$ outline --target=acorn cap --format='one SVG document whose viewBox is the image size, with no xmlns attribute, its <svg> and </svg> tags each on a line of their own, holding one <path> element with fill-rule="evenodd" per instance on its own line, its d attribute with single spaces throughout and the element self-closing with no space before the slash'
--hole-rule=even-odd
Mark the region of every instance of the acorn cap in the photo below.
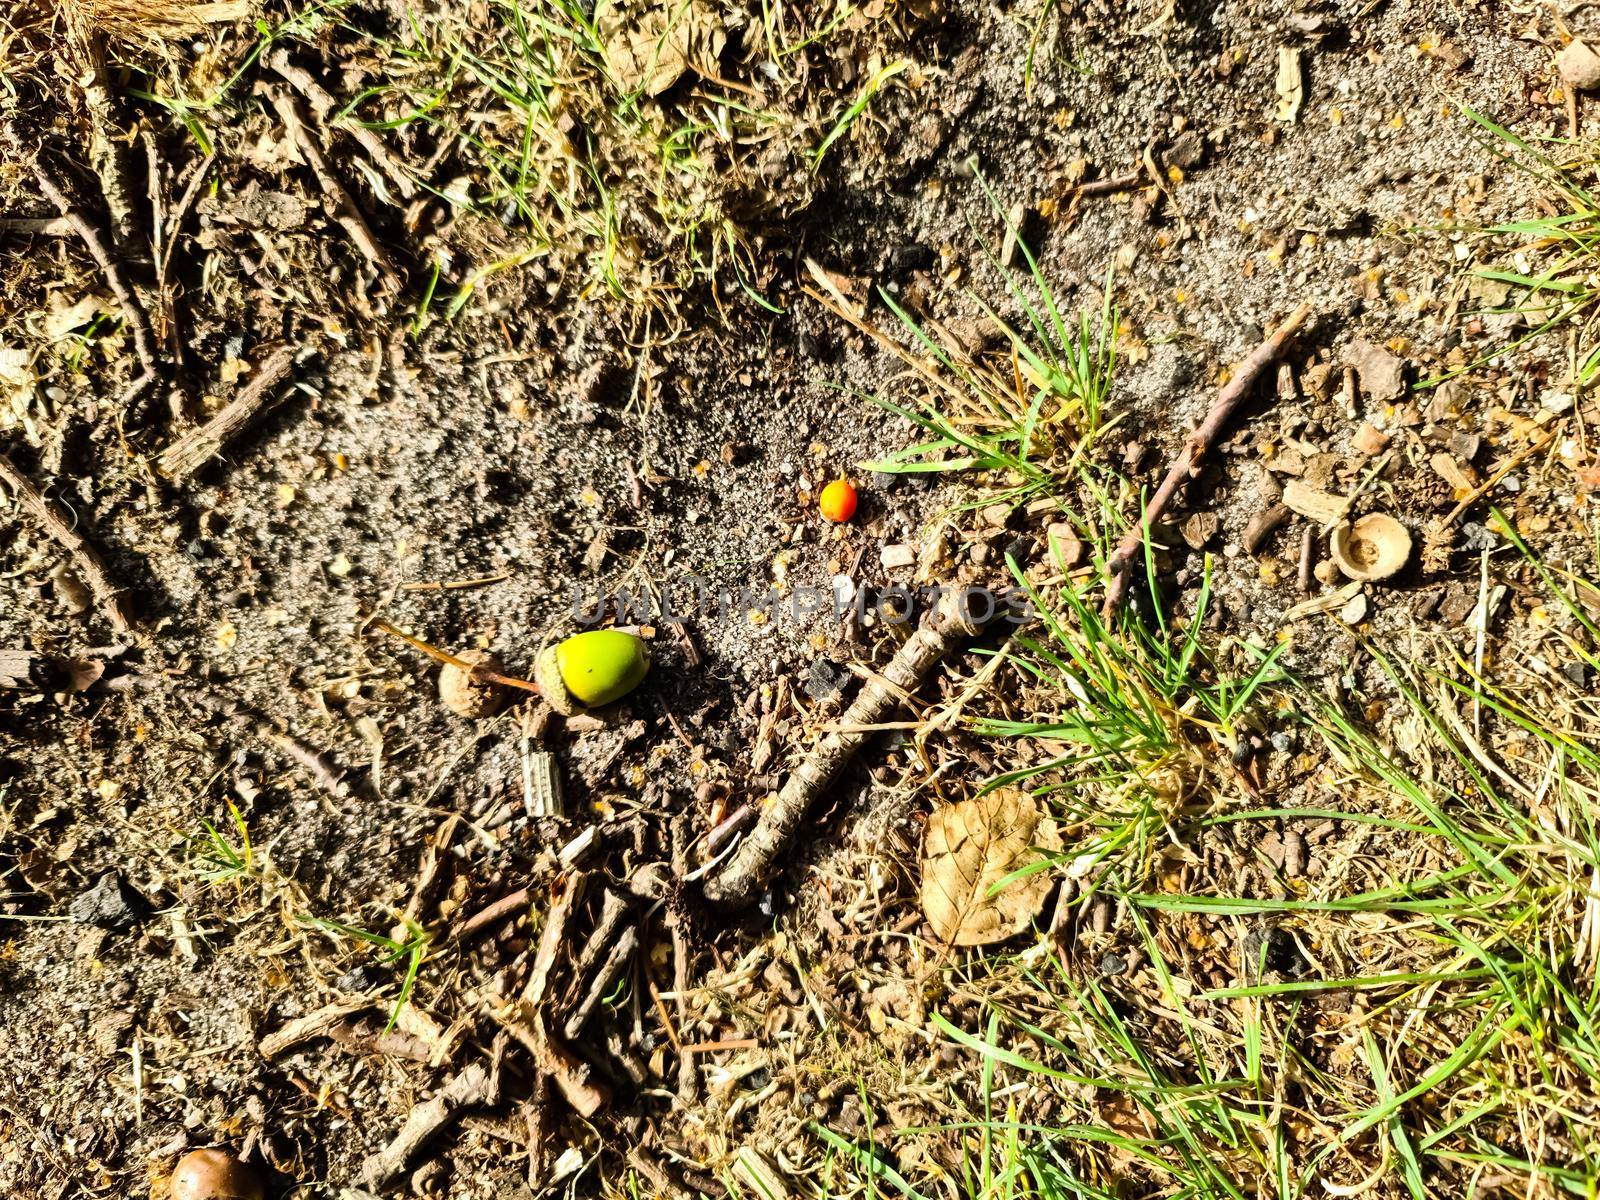
<svg viewBox="0 0 1600 1200">
<path fill-rule="evenodd" d="M 556 645 L 550 645 L 540 652 L 535 664 L 535 681 L 538 685 L 544 698 L 554 710 L 564 716 L 571 716 L 581 711 L 581 707 L 570 694 L 561 676 Z"/>
<path fill-rule="evenodd" d="M 495 715 L 503 708 L 507 698 L 505 686 L 493 682 L 474 678 L 470 672 L 447 662 L 441 669 L 438 683 L 441 702 L 453 712 L 463 717 L 476 719 Z M 456 656 L 474 666 L 484 666 L 498 673 L 503 673 L 503 663 L 493 654 L 479 650 L 468 650 Z"/>
<path fill-rule="evenodd" d="M 263 1189 L 259 1177 L 252 1169 L 224 1149 L 209 1148 L 191 1151 L 179 1161 L 171 1178 L 170 1189 L 173 1200 L 261 1200 Z"/>
<path fill-rule="evenodd" d="M 1341 571 L 1350 579 L 1367 582 L 1383 580 L 1392 576 L 1405 566 L 1412 552 L 1412 535 L 1401 522 L 1386 514 L 1371 513 L 1351 524 L 1345 521 L 1335 528 L 1330 539 L 1331 556 Z"/>
</svg>

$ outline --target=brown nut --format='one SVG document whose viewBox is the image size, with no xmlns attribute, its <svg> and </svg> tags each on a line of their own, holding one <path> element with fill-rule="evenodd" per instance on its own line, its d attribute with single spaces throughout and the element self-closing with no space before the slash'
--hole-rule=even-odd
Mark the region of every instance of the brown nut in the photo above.
<svg viewBox="0 0 1600 1200">
<path fill-rule="evenodd" d="M 263 1189 L 259 1178 L 253 1170 L 231 1154 L 221 1149 L 210 1148 L 191 1151 L 179 1161 L 170 1182 L 172 1200 L 261 1200 Z"/>
<path fill-rule="evenodd" d="M 503 708 L 507 698 L 506 687 L 497 683 L 476 679 L 467 671 L 452 664 L 446 664 L 439 673 L 439 694 L 442 703 L 453 712 L 463 717 L 475 719 L 493 716 Z M 504 673 L 503 665 L 497 657 L 485 651 L 469 650 L 456 656 L 463 661 L 476 666 L 484 666 L 498 673 Z"/>
<path fill-rule="evenodd" d="M 1376 581 L 1388 578 L 1404 567 L 1412 552 L 1412 536 L 1402 523 L 1386 514 L 1371 513 L 1352 524 L 1344 522 L 1334 529 L 1330 539 L 1330 551 L 1333 560 L 1349 579 L 1361 581 Z"/>
<path fill-rule="evenodd" d="M 1557 55 L 1557 63 L 1561 80 L 1576 91 L 1591 91 L 1600 86 L 1600 56 L 1590 45 L 1576 38 Z"/>
</svg>

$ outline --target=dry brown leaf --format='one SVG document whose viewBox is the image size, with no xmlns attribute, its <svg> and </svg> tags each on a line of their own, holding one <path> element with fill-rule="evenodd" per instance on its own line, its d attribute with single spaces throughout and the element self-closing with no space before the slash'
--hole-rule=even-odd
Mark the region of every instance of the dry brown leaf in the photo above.
<svg viewBox="0 0 1600 1200">
<path fill-rule="evenodd" d="M 998 882 L 1040 860 L 1043 851 L 1058 850 L 1062 844 L 1054 822 L 1042 814 L 1032 795 L 1016 789 L 1001 789 L 978 798 L 944 806 L 931 814 L 925 834 L 922 861 L 922 907 L 937 936 L 956 945 L 971 946 L 1000 942 L 1026 929 L 1043 905 L 1053 882 L 1045 870 L 1011 882 L 991 895 Z"/>
<path fill-rule="evenodd" d="M 690 67 L 705 76 L 715 77 L 726 37 L 720 21 L 709 7 L 697 0 L 685 5 L 630 2 L 623 0 L 607 0 L 596 7 L 596 28 L 603 40 L 607 68 L 618 87 L 627 92 L 641 91 L 652 97 L 669 90 Z"/>
</svg>

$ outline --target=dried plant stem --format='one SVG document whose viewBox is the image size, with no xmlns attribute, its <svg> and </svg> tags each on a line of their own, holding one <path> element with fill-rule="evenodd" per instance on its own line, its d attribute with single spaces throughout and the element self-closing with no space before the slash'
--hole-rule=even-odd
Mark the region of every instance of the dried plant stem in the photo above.
<svg viewBox="0 0 1600 1200">
<path fill-rule="evenodd" d="M 157 380 L 162 372 L 151 323 L 137 293 L 127 279 L 117 258 L 106 245 L 100 232 L 86 215 L 74 208 L 69 197 L 42 162 L 35 159 L 33 169 L 41 190 L 71 225 L 98 265 L 121 308 L 143 372 L 125 397 L 125 401 Z M 16 130 L 9 130 L 13 143 L 17 144 Z"/>
<path fill-rule="evenodd" d="M 169 480 L 181 482 L 222 452 L 223 447 L 264 412 L 270 409 L 279 397 L 278 385 L 289 376 L 294 366 L 296 348 L 287 345 L 279 347 L 267 356 L 240 390 L 238 395 L 207 421 L 184 434 L 162 451 L 156 461 L 157 472 Z"/>
<path fill-rule="evenodd" d="M 117 126 L 114 96 L 108 80 L 105 58 L 104 39 L 97 33 L 90 33 L 85 40 L 83 94 L 90 121 L 89 160 L 98 178 L 106 206 L 113 244 L 121 254 L 133 253 L 138 231 L 134 205 L 122 151 L 112 132 Z"/>
<path fill-rule="evenodd" d="M 399 639 L 438 662 L 456 667 L 468 673 L 474 680 L 492 683 L 528 692 L 537 695 L 542 695 L 542 691 L 536 683 L 497 672 L 483 665 L 469 662 L 402 631 L 383 619 L 376 619 L 371 622 L 372 627 Z"/>
<path fill-rule="evenodd" d="M 399 291 L 399 278 L 387 254 L 372 233 L 354 199 L 331 169 L 320 147 L 312 136 L 293 98 L 277 90 L 268 90 L 268 97 L 302 156 L 311 168 L 332 208 L 334 217 L 352 241 L 378 272 L 384 287 L 391 295 Z"/>
<path fill-rule="evenodd" d="M 363 149 L 376 166 L 394 186 L 402 199 L 410 200 L 417 192 L 416 184 L 394 159 L 377 133 L 347 117 L 333 117 L 337 102 L 308 71 L 293 64 L 287 50 L 278 49 L 268 55 L 267 64 L 307 100 L 319 120 L 349 134 Z"/>
<path fill-rule="evenodd" d="M 831 732 L 820 739 L 788 778 L 775 799 L 762 810 L 754 828 L 719 872 L 710 876 L 703 886 L 706 897 L 716 903 L 732 905 L 748 903 L 764 886 L 778 857 L 785 851 L 813 802 L 837 777 L 879 724 L 898 708 L 904 696 L 916 690 L 932 669 L 962 642 L 978 634 L 997 613 L 993 611 L 980 621 L 966 611 L 959 594 L 950 594 L 901 647 L 881 673 L 866 684 Z"/>
<path fill-rule="evenodd" d="M 1266 367 L 1277 359 L 1286 345 L 1311 316 L 1310 304 L 1302 304 L 1237 366 L 1227 384 L 1223 386 L 1199 427 L 1187 438 L 1156 491 L 1148 498 L 1139 524 L 1125 534 L 1107 564 L 1109 580 L 1102 610 L 1107 617 L 1115 611 L 1126 595 L 1132 570 L 1143 546 L 1147 530 L 1163 515 L 1181 486 L 1191 479 Z"/>
<path fill-rule="evenodd" d="M 122 590 L 115 584 L 96 550 L 77 531 L 74 524 L 60 508 L 46 497 L 6 456 L 0 454 L 0 481 L 13 495 L 20 506 L 34 516 L 51 536 L 69 555 L 77 572 L 83 579 L 115 631 L 122 633 L 133 629 L 136 623 L 123 602 Z"/>
</svg>

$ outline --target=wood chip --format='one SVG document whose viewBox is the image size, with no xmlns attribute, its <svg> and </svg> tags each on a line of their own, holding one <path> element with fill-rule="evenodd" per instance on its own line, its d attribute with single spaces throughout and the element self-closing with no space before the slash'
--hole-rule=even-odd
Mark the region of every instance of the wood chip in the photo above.
<svg viewBox="0 0 1600 1200">
<path fill-rule="evenodd" d="M 1314 488 L 1298 480 L 1291 479 L 1285 485 L 1281 502 L 1295 512 L 1317 523 L 1327 525 L 1341 520 L 1349 507 L 1349 498 Z"/>
</svg>

